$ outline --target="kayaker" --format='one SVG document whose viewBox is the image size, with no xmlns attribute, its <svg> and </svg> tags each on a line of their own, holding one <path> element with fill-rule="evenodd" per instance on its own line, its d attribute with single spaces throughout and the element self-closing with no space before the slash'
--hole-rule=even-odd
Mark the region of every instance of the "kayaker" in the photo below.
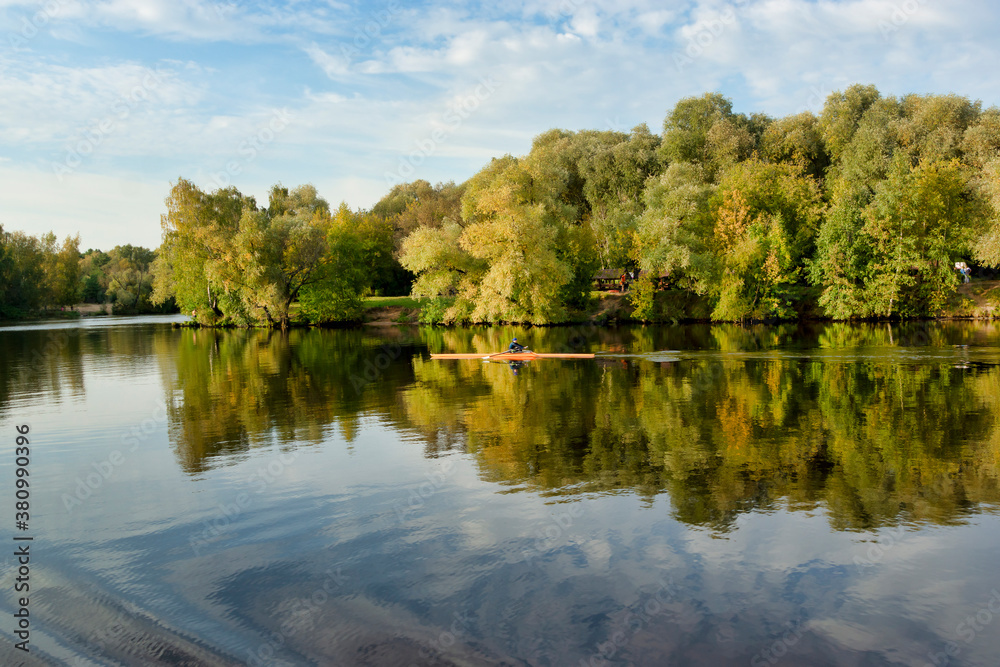
<svg viewBox="0 0 1000 667">
<path fill-rule="evenodd" d="M 508 352 L 514 353 L 523 351 L 524 347 L 517 342 L 517 338 L 515 337 L 508 348 Z"/>
</svg>

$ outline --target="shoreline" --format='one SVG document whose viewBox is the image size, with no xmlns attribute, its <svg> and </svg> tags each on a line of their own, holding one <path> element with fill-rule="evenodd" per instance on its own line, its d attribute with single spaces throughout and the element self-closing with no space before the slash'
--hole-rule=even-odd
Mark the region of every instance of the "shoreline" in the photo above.
<svg viewBox="0 0 1000 667">
<path fill-rule="evenodd" d="M 695 294 L 678 290 L 669 295 L 676 297 L 671 303 L 666 292 L 660 299 L 663 312 L 649 321 L 631 317 L 632 309 L 627 300 L 628 293 L 596 293 L 591 307 L 584 313 L 576 313 L 564 322 L 544 324 L 507 322 L 424 323 L 419 320 L 421 310 L 420 301 L 411 297 L 374 297 L 364 313 L 364 319 L 360 321 L 332 323 L 318 325 L 293 321 L 288 328 L 330 328 L 409 326 L 428 326 L 450 328 L 493 326 L 555 327 L 584 325 L 591 326 L 707 324 L 769 325 L 817 322 L 885 323 L 929 321 L 1000 321 L 1000 280 L 984 280 L 960 285 L 952 295 L 948 303 L 937 316 L 905 317 L 900 316 L 857 318 L 838 320 L 808 312 L 801 317 L 782 319 L 750 319 L 738 321 L 712 320 Z M 104 304 L 77 304 L 69 309 L 36 313 L 21 319 L 0 319 L 0 323 L 12 324 L 29 320 L 70 320 L 88 317 L 109 317 L 113 315 Z M 194 322 L 173 323 L 174 327 L 197 328 L 271 328 L 267 327 L 243 327 L 228 324 L 212 327 Z M 121 317 L 138 317 L 157 313 L 117 314 Z"/>
</svg>

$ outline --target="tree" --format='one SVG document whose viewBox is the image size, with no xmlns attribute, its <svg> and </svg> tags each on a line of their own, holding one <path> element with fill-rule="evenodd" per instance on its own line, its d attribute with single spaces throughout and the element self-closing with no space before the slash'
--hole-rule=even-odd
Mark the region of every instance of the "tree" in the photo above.
<svg viewBox="0 0 1000 667">
<path fill-rule="evenodd" d="M 642 193 L 648 179 L 662 173 L 663 165 L 658 153 L 660 138 L 650 133 L 646 125 L 642 124 L 634 128 L 628 137 L 612 145 L 602 147 L 591 154 L 583 156 L 579 163 L 579 170 L 584 179 L 583 191 L 590 208 L 589 222 L 596 244 L 601 264 L 605 268 L 623 268 L 632 262 L 633 242 L 639 215 L 643 212 Z"/>
<path fill-rule="evenodd" d="M 696 162 L 705 165 L 710 162 L 709 141 L 709 133 L 717 121 L 732 118 L 732 104 L 730 100 L 719 93 L 707 93 L 701 97 L 691 97 L 680 100 L 664 121 L 663 141 L 660 149 L 665 163 L 684 162 Z"/>
<path fill-rule="evenodd" d="M 222 285 L 226 293 L 232 294 L 241 307 L 237 312 L 252 322 L 263 321 L 272 326 L 287 329 L 290 321 L 290 308 L 302 289 L 320 279 L 320 267 L 327 259 L 325 237 L 330 215 L 328 203 L 318 196 L 313 186 L 305 185 L 290 191 L 276 184 L 272 189 L 267 210 L 245 208 L 238 224 L 238 229 L 229 242 L 217 247 L 212 258 L 205 262 L 205 273 L 210 283 Z"/>
<path fill-rule="evenodd" d="M 843 154 L 852 140 L 862 118 L 871 106 L 880 99 L 881 95 L 875 86 L 856 84 L 842 92 L 838 91 L 831 93 L 826 100 L 820 119 L 820 129 L 825 146 L 834 162 L 842 159 Z"/>
<path fill-rule="evenodd" d="M 715 261 L 714 276 L 709 292 L 717 297 L 712 319 L 729 320 L 775 317 L 786 318 L 793 315 L 791 290 L 798 283 L 801 265 L 813 250 L 814 239 L 824 209 L 818 182 L 801 172 L 801 167 L 787 164 L 770 164 L 754 159 L 733 166 L 725 172 L 711 204 L 715 223 L 712 247 Z"/>
<path fill-rule="evenodd" d="M 996 267 L 1000 266 L 1000 156 L 984 167 L 981 178 L 976 182 L 976 186 L 986 202 L 985 211 L 987 218 L 984 231 L 975 243 L 975 255 L 978 260 L 988 265 Z"/>
<path fill-rule="evenodd" d="M 986 165 L 1000 157 L 1000 109 L 992 107 L 981 114 L 975 123 L 966 130 L 962 142 L 961 150 L 965 162 L 976 169 L 984 169 Z"/>
<path fill-rule="evenodd" d="M 572 267 L 558 257 L 557 245 L 560 222 L 573 215 L 572 206 L 562 198 L 558 188 L 545 188 L 545 183 L 536 184 L 535 180 L 547 180 L 546 176 L 565 186 L 568 179 L 566 172 L 559 174 L 559 163 L 548 163 L 547 170 L 558 174 L 544 174 L 541 169 L 530 170 L 517 159 L 509 156 L 492 162 L 469 182 L 463 201 L 463 216 L 467 224 L 459 240 L 460 247 L 472 257 L 484 261 L 488 267 L 476 286 L 470 316 L 473 321 L 514 321 L 541 324 L 560 321 L 566 313 L 559 293 L 573 278 Z M 531 192 L 535 186 L 544 188 L 542 193 Z M 537 201 L 539 193 L 547 199 L 544 203 Z"/>
<path fill-rule="evenodd" d="M 81 285 L 81 300 L 85 303 L 103 303 L 106 298 L 107 283 L 104 268 L 110 260 L 108 254 L 96 249 L 88 249 L 80 261 Z"/>
<path fill-rule="evenodd" d="M 819 119 L 809 111 L 777 120 L 768 126 L 761 137 L 760 152 L 761 158 L 769 162 L 795 164 L 802 168 L 805 174 L 818 179 L 823 178 L 829 165 L 829 158 L 824 143 Z"/>
<path fill-rule="evenodd" d="M 904 97 L 901 102 L 902 117 L 899 123 L 898 134 L 901 148 L 910 156 L 912 165 L 921 161 L 934 162 L 961 158 L 963 143 L 968 131 L 977 121 L 981 112 L 981 103 L 954 94 L 946 95 L 910 95 Z"/>
<path fill-rule="evenodd" d="M 817 249 L 814 261 L 809 264 L 809 279 L 815 285 L 823 287 L 817 303 L 827 315 L 835 319 L 846 319 L 870 312 L 865 296 L 864 287 L 869 265 L 872 261 L 874 250 L 869 236 L 863 233 L 865 221 L 864 209 L 849 201 L 833 207 L 823 222 L 817 238 Z"/>
<path fill-rule="evenodd" d="M 703 168 L 697 164 L 677 162 L 669 166 L 662 176 L 650 180 L 643 194 L 645 211 L 638 221 L 634 253 L 635 259 L 642 270 L 652 274 L 669 273 L 676 284 L 701 294 L 707 293 L 711 281 L 712 261 L 710 246 L 714 226 L 709 204 L 717 188 L 707 181 Z"/>
<path fill-rule="evenodd" d="M 7 278 L 4 291 L 4 316 L 9 317 L 22 317 L 38 309 L 43 305 L 44 293 L 44 256 L 39 239 L 19 231 L 3 232 L 4 261 Z"/>
<path fill-rule="evenodd" d="M 156 252 L 143 247 L 128 245 L 114 247 L 107 255 L 107 261 L 103 267 L 106 295 L 113 304 L 114 312 L 131 314 L 149 312 L 155 310 L 150 300 L 153 292 L 153 278 L 152 267 L 156 257 Z"/>
<path fill-rule="evenodd" d="M 79 250 L 80 236 L 71 237 L 67 236 L 55 257 L 53 273 L 51 277 L 52 283 L 51 287 L 55 305 L 64 306 L 72 306 L 80 301 L 80 279 L 81 271 L 80 264 L 81 256 Z"/>
<path fill-rule="evenodd" d="M 210 324 L 226 316 L 232 317 L 240 312 L 242 305 L 237 296 L 223 285 L 211 283 L 206 271 L 206 263 L 218 260 L 227 249 L 238 230 L 240 221 L 245 210 L 256 211 L 256 203 L 253 197 L 244 197 L 234 186 L 206 194 L 191 182 L 181 178 L 174 185 L 166 201 L 168 212 L 161 217 L 163 241 L 154 269 L 154 282 L 153 303 L 160 304 L 174 296 L 183 313 L 190 313 L 198 322 Z"/>
<path fill-rule="evenodd" d="M 329 223 L 325 241 L 327 260 L 317 266 L 315 279 L 304 285 L 300 290 L 301 311 L 311 322 L 321 324 L 337 322 L 348 322 L 361 320 L 364 309 L 364 298 L 370 289 L 371 274 L 365 264 L 366 252 L 364 239 L 349 223 L 349 218 L 337 216 Z"/>
<path fill-rule="evenodd" d="M 865 212 L 864 233 L 871 238 L 873 255 L 865 281 L 865 300 L 872 314 L 914 316 L 935 314 L 944 305 L 947 295 L 958 282 L 953 262 L 969 253 L 976 238 L 982 233 L 986 218 L 983 201 L 973 195 L 958 160 L 923 162 L 912 168 L 906 156 L 900 155 L 894 162 L 889 178 L 879 188 L 875 198 Z"/>
</svg>

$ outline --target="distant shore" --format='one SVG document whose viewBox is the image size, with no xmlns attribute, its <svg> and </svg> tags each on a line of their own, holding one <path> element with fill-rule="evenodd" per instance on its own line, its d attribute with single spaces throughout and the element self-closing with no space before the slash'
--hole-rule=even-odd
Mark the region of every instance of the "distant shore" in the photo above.
<svg viewBox="0 0 1000 667">
<path fill-rule="evenodd" d="M 673 309 L 665 309 L 659 318 L 645 321 L 634 318 L 628 299 L 628 293 L 603 292 L 595 294 L 592 307 L 571 320 L 563 323 L 567 325 L 584 323 L 596 325 L 676 323 L 713 323 L 706 310 L 695 295 L 688 292 L 663 293 L 664 301 L 673 297 L 677 301 L 683 301 Z M 1000 280 L 978 280 L 971 283 L 960 285 L 943 310 L 934 318 L 908 318 L 924 320 L 930 319 L 945 320 L 961 319 L 984 320 L 1000 319 Z M 365 312 L 364 326 L 389 326 L 420 323 L 421 302 L 410 297 L 378 297 L 370 300 Z M 831 321 L 828 317 L 807 315 L 791 321 Z M 878 321 L 899 321 L 899 317 L 878 319 Z M 453 326 L 478 326 L 477 322 Z"/>
<path fill-rule="evenodd" d="M 556 325 L 587 324 L 601 326 L 612 326 L 620 324 L 713 323 L 697 296 L 687 292 L 664 292 L 661 297 L 664 307 L 657 318 L 645 321 L 633 317 L 627 293 L 614 292 L 595 292 L 591 307 L 585 312 L 578 313 L 568 321 Z M 934 318 L 912 318 L 908 319 L 967 320 L 989 320 L 1000 319 L 1000 280 L 977 280 L 967 284 L 960 285 L 942 311 Z M 378 327 L 423 324 L 420 319 L 422 307 L 428 302 L 406 296 L 393 297 L 371 297 L 367 300 L 363 321 L 343 324 Z M 82 303 L 69 308 L 45 311 L 32 315 L 29 319 L 42 319 L 63 320 L 84 317 L 112 316 L 111 307 L 105 304 Z M 828 321 L 829 318 L 806 315 L 793 321 Z M 461 323 L 450 326 L 480 326 L 482 323 Z M 293 320 L 293 326 L 308 326 Z M 194 326 L 194 323 L 182 323 L 177 326 Z M 901 318 L 888 318 L 884 321 L 897 321 Z M 138 316 L 147 314 L 131 314 L 119 316 Z M 15 322 L 24 320 L 0 320 L 4 322 Z"/>
</svg>

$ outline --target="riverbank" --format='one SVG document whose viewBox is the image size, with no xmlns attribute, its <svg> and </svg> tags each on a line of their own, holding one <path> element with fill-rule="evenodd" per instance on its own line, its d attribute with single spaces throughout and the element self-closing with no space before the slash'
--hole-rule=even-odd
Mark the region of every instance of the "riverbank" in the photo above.
<svg viewBox="0 0 1000 667">
<path fill-rule="evenodd" d="M 935 319 L 966 319 L 989 320 L 1000 318 L 1000 280 L 979 280 L 959 286 Z M 654 313 L 647 323 L 711 322 L 711 308 L 705 299 L 691 292 L 682 290 L 667 290 L 656 293 Z M 609 292 L 593 292 L 591 304 L 587 310 L 573 314 L 567 324 L 580 323 L 607 325 L 645 322 L 633 316 L 634 309 L 627 293 Z M 368 300 L 363 323 L 368 326 L 387 326 L 420 323 L 421 308 L 429 302 L 406 297 L 374 297 Z M 821 321 L 830 319 L 811 309 L 800 310 L 799 321 Z"/>
<path fill-rule="evenodd" d="M 633 317 L 634 309 L 627 293 L 609 292 L 593 292 L 590 307 L 584 311 L 574 312 L 565 324 L 585 323 L 599 326 L 638 323 L 711 323 L 711 310 L 707 300 L 691 292 L 682 290 L 667 290 L 657 293 L 653 317 L 645 321 Z M 1000 318 L 1000 280 L 980 280 L 959 286 L 935 319 L 947 320 L 954 319 L 992 320 Z M 366 326 L 381 327 L 421 323 L 420 317 L 422 310 L 429 302 L 406 296 L 372 297 L 367 299 L 362 324 Z M 62 311 L 49 311 L 31 319 L 67 319 L 108 315 L 106 307 L 99 304 L 78 304 L 70 309 Z M 802 311 L 798 320 L 803 321 L 822 321 L 828 319 L 813 311 Z M 302 322 L 296 322 L 293 315 L 293 326 L 309 326 Z"/>
</svg>

